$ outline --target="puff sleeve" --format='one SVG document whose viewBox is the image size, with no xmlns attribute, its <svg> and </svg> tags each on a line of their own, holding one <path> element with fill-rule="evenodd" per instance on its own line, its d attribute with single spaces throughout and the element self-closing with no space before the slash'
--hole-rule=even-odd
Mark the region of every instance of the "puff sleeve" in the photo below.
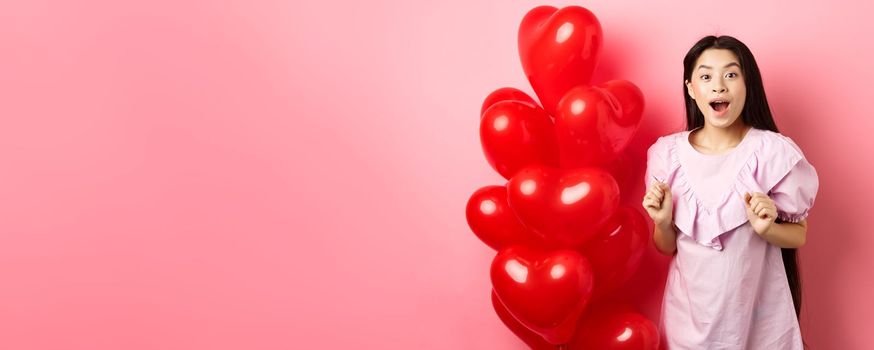
<svg viewBox="0 0 874 350">
<path fill-rule="evenodd" d="M 819 185 L 818 175 L 815 169 L 803 156 L 791 169 L 771 190 L 769 195 L 775 203 L 777 208 L 778 218 L 785 222 L 791 222 L 796 223 L 806 218 L 815 201 Z"/>
<path fill-rule="evenodd" d="M 798 222 L 805 219 L 813 206 L 816 195 L 819 190 L 819 178 L 814 167 L 807 160 L 799 147 L 791 138 L 780 135 L 776 143 L 774 148 L 778 150 L 773 163 L 781 164 L 781 160 L 789 160 L 784 166 L 789 169 L 770 174 L 783 174 L 781 176 L 767 178 L 769 191 L 768 195 L 777 207 L 777 218 L 785 222 Z"/>
</svg>

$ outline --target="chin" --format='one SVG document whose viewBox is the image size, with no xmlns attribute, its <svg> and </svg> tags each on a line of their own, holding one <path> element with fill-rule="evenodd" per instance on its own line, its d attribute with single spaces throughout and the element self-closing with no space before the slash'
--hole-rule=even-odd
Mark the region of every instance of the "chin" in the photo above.
<svg viewBox="0 0 874 350">
<path fill-rule="evenodd" d="M 731 126 L 740 119 L 738 115 L 732 118 L 718 118 L 712 116 L 708 118 L 705 118 L 707 123 L 714 127 L 721 128 L 727 128 Z"/>
</svg>

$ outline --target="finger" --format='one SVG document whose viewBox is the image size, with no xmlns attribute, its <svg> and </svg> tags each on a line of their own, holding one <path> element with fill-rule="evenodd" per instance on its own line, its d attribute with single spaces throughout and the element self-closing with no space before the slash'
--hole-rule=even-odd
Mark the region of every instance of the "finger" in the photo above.
<svg viewBox="0 0 874 350">
<path fill-rule="evenodd" d="M 750 204 L 750 201 L 752 197 L 748 192 L 743 195 L 745 205 L 749 208 Z"/>
<path fill-rule="evenodd" d="M 770 206 L 765 202 L 764 201 L 760 203 L 760 207 L 763 212 L 765 213 L 769 213 L 771 210 Z"/>
<path fill-rule="evenodd" d="M 661 209 L 661 200 L 657 200 L 657 199 L 653 197 L 654 198 L 650 198 L 652 205 L 655 209 Z"/>
<path fill-rule="evenodd" d="M 773 200 L 768 196 L 766 194 L 760 193 L 756 193 L 755 198 L 758 198 L 760 201 L 769 202 Z"/>
<path fill-rule="evenodd" d="M 766 208 L 760 207 L 754 211 L 758 217 L 763 218 L 764 218 L 766 210 Z"/>
<path fill-rule="evenodd" d="M 649 196 L 654 196 L 655 193 L 657 193 L 655 189 L 655 187 L 651 187 L 646 190 L 646 195 Z"/>
<path fill-rule="evenodd" d="M 655 192 L 653 196 L 653 199 L 659 202 L 662 202 L 664 197 L 664 194 L 660 192 Z"/>
<path fill-rule="evenodd" d="M 664 196 L 660 193 L 654 190 L 653 190 L 649 192 L 650 197 L 651 197 L 659 202 L 661 202 L 663 197 Z"/>
<path fill-rule="evenodd" d="M 672 192 L 669 187 L 668 188 L 666 184 L 663 193 L 664 193 L 666 198 L 671 198 L 672 196 Z"/>
<path fill-rule="evenodd" d="M 762 207 L 766 207 L 770 205 L 769 202 L 770 201 L 766 198 L 758 197 L 752 200 L 758 205 L 756 206 Z"/>
<path fill-rule="evenodd" d="M 659 203 L 656 202 L 650 198 L 649 198 L 644 201 L 644 207 L 646 208 L 650 208 L 655 210 L 659 210 L 661 208 L 660 207 Z"/>
<path fill-rule="evenodd" d="M 751 206 L 754 212 L 758 213 L 763 209 L 765 208 L 764 202 L 763 202 L 760 200 L 755 200 L 754 198 L 755 204 L 751 204 Z"/>
<path fill-rule="evenodd" d="M 763 219 L 773 218 L 774 216 L 774 211 L 767 207 L 763 207 L 761 212 L 759 213 L 759 217 Z"/>
</svg>

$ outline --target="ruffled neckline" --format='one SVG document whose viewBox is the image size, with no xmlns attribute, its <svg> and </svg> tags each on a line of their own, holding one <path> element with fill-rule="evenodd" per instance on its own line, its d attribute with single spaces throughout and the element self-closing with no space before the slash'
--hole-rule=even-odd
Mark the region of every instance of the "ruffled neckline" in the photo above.
<svg viewBox="0 0 874 350">
<path fill-rule="evenodd" d="M 683 199 L 674 201 L 674 222 L 681 233 L 688 236 L 700 244 L 719 250 L 723 249 L 720 235 L 748 222 L 742 194 L 746 192 L 766 192 L 756 180 L 754 172 L 759 166 L 764 138 L 761 130 L 753 128 L 748 131 L 741 143 L 730 151 L 715 155 L 709 155 L 701 153 L 694 149 L 687 139 L 691 131 L 686 131 L 676 134 L 673 140 L 667 143 L 669 156 L 669 171 L 672 191 Z M 712 207 L 708 206 L 697 196 L 689 182 L 688 177 L 680 161 L 678 151 L 678 147 L 690 147 L 698 156 L 707 157 L 723 157 L 738 152 L 742 152 L 748 147 L 754 147 L 741 167 L 725 194 Z"/>
</svg>

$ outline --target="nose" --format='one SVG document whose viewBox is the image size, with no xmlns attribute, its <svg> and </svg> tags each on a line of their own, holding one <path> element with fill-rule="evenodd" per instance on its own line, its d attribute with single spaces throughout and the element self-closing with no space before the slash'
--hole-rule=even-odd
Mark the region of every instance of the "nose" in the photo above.
<svg viewBox="0 0 874 350">
<path fill-rule="evenodd" d="M 718 79 L 716 80 L 718 81 L 714 81 L 713 90 L 713 92 L 718 93 L 723 93 L 727 91 L 725 86 L 723 82 Z"/>
</svg>

